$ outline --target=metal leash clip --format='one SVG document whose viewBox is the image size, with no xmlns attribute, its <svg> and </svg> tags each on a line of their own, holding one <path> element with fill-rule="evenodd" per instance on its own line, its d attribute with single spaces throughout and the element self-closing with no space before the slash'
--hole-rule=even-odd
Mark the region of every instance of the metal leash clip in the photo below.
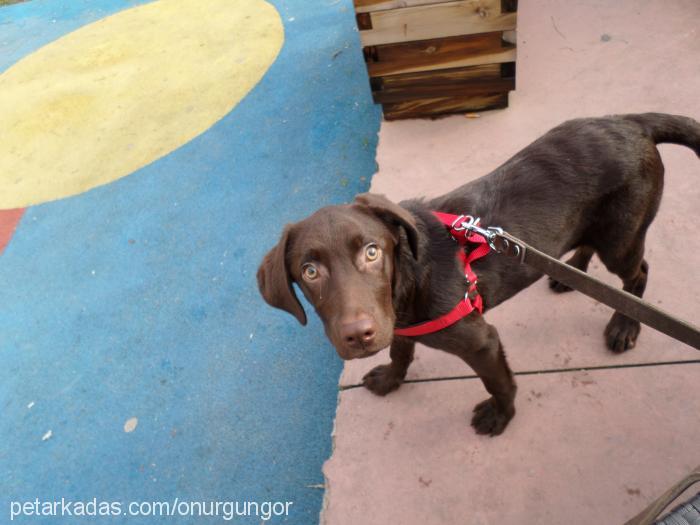
<svg viewBox="0 0 700 525">
<path fill-rule="evenodd" d="M 492 234 L 479 226 L 480 218 L 469 215 L 460 215 L 452 224 L 452 229 L 457 232 L 466 230 L 472 232 L 482 235 L 488 240 L 490 240 Z"/>
<path fill-rule="evenodd" d="M 486 240 L 490 248 L 498 253 L 504 253 L 510 256 L 519 258 L 522 264 L 526 252 L 524 247 L 515 242 L 511 242 L 504 235 L 504 230 L 499 227 L 492 227 L 482 228 L 480 225 L 480 218 L 469 215 L 460 215 L 452 224 L 452 228 L 455 232 L 464 231 L 469 231 L 483 236 Z"/>
<path fill-rule="evenodd" d="M 495 244 L 496 238 L 504 233 L 501 227 L 489 227 L 485 229 L 480 226 L 480 218 L 469 215 L 460 215 L 451 225 L 452 229 L 457 232 L 466 230 L 483 236 L 487 241 L 491 249 L 500 252 L 507 250 L 509 244 L 507 239 L 499 237 L 504 244 L 501 248 Z"/>
</svg>

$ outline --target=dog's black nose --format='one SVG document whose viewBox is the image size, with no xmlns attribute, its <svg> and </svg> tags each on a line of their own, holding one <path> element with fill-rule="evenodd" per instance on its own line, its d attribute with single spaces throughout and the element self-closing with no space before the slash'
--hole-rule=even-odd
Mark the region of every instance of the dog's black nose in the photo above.
<svg viewBox="0 0 700 525">
<path fill-rule="evenodd" d="M 369 345 L 374 341 L 376 333 L 376 327 L 374 322 L 368 318 L 362 318 L 350 322 L 346 322 L 341 325 L 340 332 L 341 338 L 349 347 L 358 348 Z"/>
</svg>

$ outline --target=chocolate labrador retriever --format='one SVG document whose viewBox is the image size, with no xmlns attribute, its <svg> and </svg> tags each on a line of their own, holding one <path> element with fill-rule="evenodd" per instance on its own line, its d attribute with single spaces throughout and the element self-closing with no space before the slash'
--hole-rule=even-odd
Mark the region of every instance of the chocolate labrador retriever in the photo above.
<svg viewBox="0 0 700 525">
<path fill-rule="evenodd" d="M 415 341 L 459 356 L 479 375 L 491 397 L 475 406 L 472 424 L 479 434 L 499 435 L 514 415 L 516 386 L 496 330 L 476 311 L 441 331 L 417 337 L 397 336 L 393 330 L 436 318 L 453 309 L 465 295 L 465 276 L 456 252 L 462 249 L 431 211 L 478 216 L 484 226 L 498 226 L 556 258 L 575 249 L 568 263 L 584 271 L 595 252 L 609 271 L 621 277 L 624 290 L 641 297 L 647 281 L 648 265 L 644 258 L 645 234 L 657 211 L 662 193 L 664 167 L 655 144 L 667 142 L 691 147 L 700 157 L 700 124 L 687 117 L 650 113 L 572 120 L 554 128 L 491 173 L 432 200 L 408 200 L 396 205 L 380 195 L 360 194 L 352 204 L 325 207 L 300 222 L 286 226 L 278 244 L 265 256 L 257 275 L 261 295 L 271 305 L 293 314 L 303 326 L 307 317 L 292 287 L 295 281 L 322 320 L 327 334 L 342 359 L 365 358 L 390 345 L 391 363 L 374 368 L 364 378 L 364 387 L 381 396 L 399 387 L 412 360 Z M 543 274 L 510 258 L 491 254 L 473 263 L 485 312 L 537 281 Z M 606 344 L 613 352 L 623 352 L 634 346 L 641 324 L 616 312 L 605 329 Z M 558 282 L 550 281 L 551 288 L 558 293 L 568 290 Z"/>
</svg>

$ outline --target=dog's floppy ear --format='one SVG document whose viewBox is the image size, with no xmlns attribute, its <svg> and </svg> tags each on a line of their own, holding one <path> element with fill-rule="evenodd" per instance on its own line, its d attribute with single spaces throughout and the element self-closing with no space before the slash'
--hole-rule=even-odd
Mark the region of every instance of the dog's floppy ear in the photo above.
<svg viewBox="0 0 700 525">
<path fill-rule="evenodd" d="M 284 230 L 279 243 L 266 254 L 257 272 L 257 279 L 260 292 L 265 301 L 272 306 L 286 311 L 295 316 L 302 325 L 306 325 L 307 319 L 305 312 L 294 291 L 291 277 L 286 264 L 286 252 L 292 226 L 287 225 Z"/>
<path fill-rule="evenodd" d="M 355 200 L 356 203 L 367 208 L 377 217 L 384 222 L 388 224 L 402 227 L 406 234 L 411 251 L 415 260 L 418 258 L 418 233 L 415 219 L 407 210 L 392 202 L 382 195 L 378 195 L 369 193 L 365 193 L 357 196 Z"/>
</svg>

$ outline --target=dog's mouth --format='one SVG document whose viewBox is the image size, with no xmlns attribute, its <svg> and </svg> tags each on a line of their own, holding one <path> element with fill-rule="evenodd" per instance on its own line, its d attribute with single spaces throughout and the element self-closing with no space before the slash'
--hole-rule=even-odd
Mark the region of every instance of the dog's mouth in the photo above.
<svg viewBox="0 0 700 525">
<path fill-rule="evenodd" d="M 376 354 L 381 351 L 383 347 L 382 348 L 370 349 L 365 350 L 365 349 L 358 350 L 354 349 L 350 350 L 351 351 L 345 350 L 342 354 L 339 350 L 338 352 L 341 358 L 345 360 L 364 359 L 372 356 Z"/>
<path fill-rule="evenodd" d="M 340 345 L 336 344 L 334 345 L 339 356 L 344 360 L 364 359 L 375 355 L 387 347 L 391 344 L 391 337 L 385 339 L 385 338 L 374 342 L 370 345 L 365 345 L 349 347 L 344 345 Z"/>
</svg>

